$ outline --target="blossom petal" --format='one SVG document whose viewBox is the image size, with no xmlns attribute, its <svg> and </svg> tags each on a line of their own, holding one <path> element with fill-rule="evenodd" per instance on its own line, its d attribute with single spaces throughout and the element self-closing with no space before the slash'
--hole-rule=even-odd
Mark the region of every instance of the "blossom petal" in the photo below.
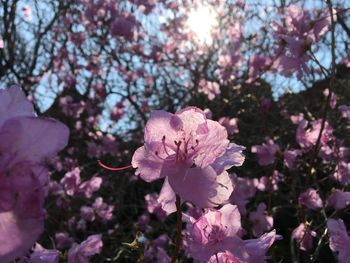
<svg viewBox="0 0 350 263">
<path fill-rule="evenodd" d="M 232 143 L 231 142 L 225 153 L 221 157 L 217 158 L 213 164 L 211 165 L 218 174 L 221 174 L 224 170 L 228 170 L 229 169 L 233 166 L 241 166 L 245 159 L 244 153 L 243 155 L 242 151 L 246 148 L 243 146 Z"/>
<path fill-rule="evenodd" d="M 1 142 L 0 145 L 0 152 L 13 156 L 11 163 L 16 163 L 22 161 L 42 162 L 44 158 L 49 158 L 55 155 L 60 150 L 64 148 L 68 143 L 69 131 L 67 127 L 61 123 L 52 119 L 45 118 L 23 117 L 16 117 L 18 118 L 13 118 L 6 121 L 0 131 Z"/>
<path fill-rule="evenodd" d="M 277 235 L 275 230 L 270 231 L 272 232 L 267 233 L 256 239 L 244 240 L 246 251 L 248 252 L 249 256 L 249 263 L 262 263 L 266 262 L 265 259 L 265 255 L 269 249 L 275 241 L 276 240 L 281 239 L 281 236 Z"/>
<path fill-rule="evenodd" d="M 241 216 L 238 209 L 236 205 L 229 204 L 225 204 L 219 211 L 221 212 L 221 223 L 226 226 L 227 226 L 226 235 L 232 237 L 239 234 L 239 231 L 241 231 Z"/>
<path fill-rule="evenodd" d="M 226 128 L 221 125 L 217 122 L 211 120 L 207 120 L 208 133 L 204 135 L 199 136 L 198 141 L 199 141 L 198 146 L 194 149 L 196 149 L 196 153 L 194 156 L 194 161 L 196 166 L 204 168 L 205 167 L 212 164 L 216 159 L 224 154 L 227 149 L 229 145 L 229 141 L 227 138 L 228 134 Z"/>
<path fill-rule="evenodd" d="M 22 255 L 28 251 L 38 238 L 41 233 L 42 233 L 44 225 L 44 218 L 34 218 L 28 217 L 22 218 L 13 211 L 8 211 L 6 212 L 0 212 L 0 263 L 7 263 Z"/>
<path fill-rule="evenodd" d="M 24 94 L 18 86 L 13 86 L 6 90 L 0 90 L 0 128 L 6 120 L 14 117 L 21 116 L 34 116 L 34 109 L 31 103 L 27 99 Z"/>
<path fill-rule="evenodd" d="M 176 199 L 176 195 L 172 188 L 171 187 L 168 181 L 168 178 L 165 178 L 163 185 L 158 198 L 158 202 L 161 203 L 162 209 L 168 214 L 170 214 L 176 211 L 176 203 L 175 205 Z"/>
<path fill-rule="evenodd" d="M 140 176 L 141 178 L 147 182 L 149 182 L 162 178 L 161 173 L 162 166 L 164 161 L 155 155 L 152 151 L 148 151 L 145 145 L 137 149 L 134 154 L 132 158 L 132 166 L 137 169 L 135 173 L 135 174 Z"/>
<path fill-rule="evenodd" d="M 163 137 L 165 136 L 165 140 L 171 142 L 172 144 L 174 140 L 177 140 L 177 130 L 174 129 L 174 114 L 161 110 L 153 112 L 150 118 L 147 122 L 145 129 L 144 138 L 145 144 L 149 144 L 152 142 L 162 142 Z"/>
<path fill-rule="evenodd" d="M 173 189 L 183 200 L 191 202 L 197 206 L 202 207 L 214 207 L 221 204 L 227 200 L 232 192 L 232 185 L 227 173 L 223 173 L 222 175 L 218 176 L 213 168 L 209 166 L 205 168 L 193 167 L 195 168 L 190 168 L 185 164 L 178 164 L 171 166 L 167 165 L 166 169 L 170 185 Z"/>
</svg>

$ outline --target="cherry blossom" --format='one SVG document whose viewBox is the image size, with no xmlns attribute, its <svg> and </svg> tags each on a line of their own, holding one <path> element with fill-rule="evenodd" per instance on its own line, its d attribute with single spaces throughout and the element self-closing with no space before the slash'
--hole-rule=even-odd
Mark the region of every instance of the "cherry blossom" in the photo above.
<svg viewBox="0 0 350 263">
<path fill-rule="evenodd" d="M 303 205 L 310 209 L 315 210 L 316 210 L 323 207 L 323 202 L 319 195 L 315 189 L 310 188 L 305 191 L 306 192 L 301 193 L 298 199 L 299 204 L 302 205 Z"/>
<path fill-rule="evenodd" d="M 307 251 L 312 249 L 313 245 L 313 240 L 316 236 L 316 232 L 311 230 L 307 224 L 301 223 L 298 227 L 293 230 L 292 234 L 292 238 L 296 240 L 298 245 L 301 250 Z"/>
<path fill-rule="evenodd" d="M 279 148 L 280 147 L 276 144 L 275 144 L 273 140 L 269 139 L 267 142 L 267 144 L 263 143 L 261 146 L 259 145 L 252 146 L 251 152 L 252 150 L 252 152 L 257 154 L 258 162 L 261 166 L 265 166 L 273 163 L 276 157 L 276 153 L 278 152 Z"/>
<path fill-rule="evenodd" d="M 100 253 L 103 245 L 103 243 L 101 239 L 103 237 L 100 235 L 91 235 L 84 241 L 80 244 L 75 246 L 69 250 L 68 255 L 68 263 L 82 263 L 89 262 L 88 259 L 91 256 Z"/>
<path fill-rule="evenodd" d="M 153 113 L 145 128 L 145 144 L 135 151 L 132 162 L 133 167 L 137 168 L 136 173 L 145 181 L 150 182 L 160 178 L 167 178 L 166 184 L 164 183 L 162 192 L 167 192 L 169 195 L 167 199 L 171 202 L 174 200 L 174 193 L 178 194 L 183 200 L 190 201 L 201 207 L 212 207 L 223 203 L 228 200 L 233 188 L 230 178 L 225 170 L 233 166 L 240 166 L 244 160 L 244 158 L 241 152 L 243 147 L 235 145 L 230 145 L 227 136 L 227 130 L 217 122 L 207 119 L 204 113 L 197 108 L 189 107 L 172 114 L 164 111 L 157 111 Z M 234 154 L 234 157 L 229 162 L 223 162 L 219 159 L 226 154 Z M 161 192 L 160 197 L 165 196 Z M 166 200 L 162 200 L 164 205 Z"/>
</svg>

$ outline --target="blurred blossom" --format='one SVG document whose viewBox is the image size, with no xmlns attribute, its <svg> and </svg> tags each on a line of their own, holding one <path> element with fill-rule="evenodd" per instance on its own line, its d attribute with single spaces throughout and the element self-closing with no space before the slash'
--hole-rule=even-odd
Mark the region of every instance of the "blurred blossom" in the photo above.
<svg viewBox="0 0 350 263">
<path fill-rule="evenodd" d="M 336 189 L 335 191 L 331 193 L 331 194 L 327 199 L 327 206 L 332 207 L 337 210 L 343 209 L 347 207 L 350 203 L 350 192 L 346 192 Z"/>
<path fill-rule="evenodd" d="M 60 182 L 63 186 L 67 194 L 67 195 L 71 196 L 75 195 L 77 191 L 81 181 L 80 176 L 80 169 L 79 167 L 75 167 L 73 171 L 67 172 L 61 180 Z"/>
<path fill-rule="evenodd" d="M 100 220 L 105 221 L 111 220 L 113 216 L 114 207 L 113 205 L 109 205 L 103 202 L 103 201 L 102 197 L 97 197 L 99 198 L 96 198 L 92 206 L 95 212 L 98 216 Z"/>
<path fill-rule="evenodd" d="M 59 261 L 59 257 L 60 253 L 58 250 L 52 249 L 44 249 L 40 244 L 36 244 L 36 245 L 33 252 L 30 257 L 30 262 L 33 263 L 58 263 Z"/>
<path fill-rule="evenodd" d="M 293 230 L 292 234 L 292 238 L 295 239 L 300 249 L 306 251 L 311 250 L 313 247 L 313 240 L 315 236 L 316 238 L 316 232 L 311 230 L 307 224 L 301 223 L 298 227 Z"/>
<path fill-rule="evenodd" d="M 274 163 L 276 156 L 276 154 L 279 150 L 279 146 L 276 144 L 275 144 L 273 140 L 270 139 L 266 141 L 268 142 L 261 145 L 253 145 L 251 149 L 252 153 L 256 153 L 259 165 L 264 166 Z"/>
<path fill-rule="evenodd" d="M 68 254 L 68 263 L 84 263 L 89 262 L 88 259 L 91 256 L 101 253 L 101 250 L 103 245 L 102 240 L 102 236 L 100 235 L 91 235 L 84 241 L 81 244 L 73 246 L 69 251 Z"/>
<path fill-rule="evenodd" d="M 217 121 L 226 128 L 229 135 L 233 135 L 234 134 L 239 133 L 238 126 L 238 119 L 236 118 L 232 118 L 230 119 L 226 117 L 222 117 Z"/>
<path fill-rule="evenodd" d="M 93 208 L 91 207 L 86 206 L 82 206 L 80 209 L 80 215 L 82 218 L 83 219 L 88 222 L 93 222 L 95 219 L 95 214 Z"/>
<path fill-rule="evenodd" d="M 298 201 L 300 205 L 303 205 L 310 209 L 315 210 L 316 210 L 323 207 L 323 202 L 322 200 L 315 189 L 309 188 L 304 192 L 299 195 Z"/>
<path fill-rule="evenodd" d="M 266 206 L 264 203 L 260 203 L 257 208 L 256 211 L 251 212 L 249 215 L 249 220 L 252 222 L 253 226 L 252 232 L 255 237 L 259 237 L 260 236 L 265 232 L 271 230 L 273 226 L 273 217 L 269 216 L 266 211 Z"/>
<path fill-rule="evenodd" d="M 205 108 L 207 109 L 203 109 L 205 110 L 203 111 L 207 119 L 212 119 L 213 115 L 212 117 L 213 113 L 212 112 L 209 108 Z"/>
<path fill-rule="evenodd" d="M 295 163 L 298 156 L 301 155 L 301 151 L 299 150 L 288 150 L 284 152 L 284 164 L 287 168 L 292 169 L 296 168 L 295 167 Z"/>
<path fill-rule="evenodd" d="M 100 177 L 95 176 L 90 179 L 86 181 L 83 182 L 79 187 L 79 192 L 82 192 L 85 196 L 87 198 L 91 198 L 93 195 L 93 193 L 99 190 L 103 181 L 101 177 Z"/>
<path fill-rule="evenodd" d="M 221 93 L 219 84 L 214 82 L 207 81 L 203 79 L 199 82 L 199 92 L 203 93 L 207 95 L 209 100 L 213 100 L 215 97 Z"/>
<path fill-rule="evenodd" d="M 154 193 L 152 194 L 147 194 L 145 197 L 145 199 L 147 207 L 147 211 L 151 214 L 155 214 L 160 221 L 161 221 L 165 220 L 166 216 L 166 212 L 162 209 L 161 203 L 158 202 L 158 194 Z"/>
<path fill-rule="evenodd" d="M 333 178 L 342 184 L 346 186 L 350 184 L 350 163 L 344 162 L 345 161 L 340 161 L 337 166 L 336 170 L 333 175 Z"/>
<path fill-rule="evenodd" d="M 237 205 L 239 210 L 241 214 L 245 214 L 246 210 L 245 206 L 249 201 L 249 199 L 253 197 L 256 193 L 256 186 L 258 182 L 258 180 L 256 179 L 252 179 L 240 177 L 234 174 L 232 176 L 231 174 L 231 179 L 235 188 L 233 192 L 230 197 L 230 200 L 232 203 Z"/>
<path fill-rule="evenodd" d="M 60 233 L 56 233 L 55 236 L 56 245 L 58 249 L 66 249 L 70 248 L 74 241 L 69 235 L 67 232 L 58 232 Z"/>
</svg>

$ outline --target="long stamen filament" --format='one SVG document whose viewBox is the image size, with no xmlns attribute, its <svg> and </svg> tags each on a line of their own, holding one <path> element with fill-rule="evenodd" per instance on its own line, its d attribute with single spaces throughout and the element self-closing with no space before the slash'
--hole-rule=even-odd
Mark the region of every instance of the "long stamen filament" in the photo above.
<svg viewBox="0 0 350 263">
<path fill-rule="evenodd" d="M 165 152 L 169 157 L 170 155 L 167 150 L 167 148 L 165 142 L 165 136 L 163 136 L 162 141 L 163 147 Z"/>
<path fill-rule="evenodd" d="M 133 167 L 131 166 L 133 165 L 128 165 L 128 166 L 113 168 L 115 167 L 110 167 L 104 164 L 99 160 L 98 161 L 98 165 L 103 168 L 109 170 L 114 171 L 118 171 L 125 170 Z"/>
</svg>

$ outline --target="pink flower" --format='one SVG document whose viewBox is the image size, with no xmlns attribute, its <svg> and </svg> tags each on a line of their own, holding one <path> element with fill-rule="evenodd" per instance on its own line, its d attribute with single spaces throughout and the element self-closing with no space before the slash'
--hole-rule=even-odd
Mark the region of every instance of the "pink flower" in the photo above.
<svg viewBox="0 0 350 263">
<path fill-rule="evenodd" d="M 61 233 L 56 233 L 55 236 L 56 245 L 58 249 L 65 249 L 70 248 L 73 243 L 74 240 L 70 237 L 69 238 L 69 234 L 65 232 L 59 232 Z"/>
<path fill-rule="evenodd" d="M 292 123 L 297 125 L 303 121 L 304 119 L 304 114 L 302 113 L 298 113 L 300 114 L 292 115 L 291 114 L 290 119 Z"/>
<path fill-rule="evenodd" d="M 136 24 L 136 20 L 134 16 L 130 15 L 125 17 L 121 16 L 117 17 L 113 22 L 111 28 L 111 34 L 115 36 L 119 36 L 124 37 L 129 40 L 133 40 L 132 39 L 134 36 L 134 28 Z"/>
<path fill-rule="evenodd" d="M 163 234 L 152 241 L 152 242 L 147 248 L 144 253 L 145 260 L 148 262 L 166 263 L 170 263 L 170 257 L 169 257 L 164 249 L 164 246 L 168 243 L 169 239 L 167 235 Z"/>
<path fill-rule="evenodd" d="M 242 261 L 239 261 L 230 251 L 226 251 L 224 252 L 220 252 L 215 255 L 214 255 L 209 259 L 208 263 L 242 263 Z"/>
<path fill-rule="evenodd" d="M 121 119 L 125 113 L 124 111 L 124 107 L 125 107 L 123 103 L 123 101 L 122 101 L 118 103 L 117 103 L 115 107 L 114 106 L 111 112 L 110 117 L 110 118 L 115 121 L 117 121 Z"/>
<path fill-rule="evenodd" d="M 248 75 L 249 77 L 247 81 L 247 83 L 251 83 L 255 81 L 268 67 L 271 63 L 271 59 L 269 57 L 253 54 L 249 59 L 249 71 Z"/>
<path fill-rule="evenodd" d="M 207 95 L 209 100 L 213 100 L 215 97 L 221 93 L 219 84 L 215 82 L 205 81 L 207 80 L 202 79 L 199 83 L 199 92 L 203 93 Z"/>
<path fill-rule="evenodd" d="M 350 184 L 350 163 L 344 162 L 345 161 L 340 161 L 337 166 L 336 170 L 333 175 L 333 178 L 338 181 L 345 186 Z"/>
<path fill-rule="evenodd" d="M 208 261 L 212 255 L 214 255 L 219 252 L 223 252 L 227 250 L 231 250 L 233 245 L 237 242 L 236 239 L 240 239 L 237 236 L 241 230 L 241 218 L 238 210 L 236 206 L 229 204 L 227 204 L 219 210 L 209 210 L 197 220 L 191 217 L 188 220 L 186 241 L 188 245 L 187 250 L 195 260 Z"/>
<path fill-rule="evenodd" d="M 337 210 L 343 209 L 349 205 L 350 203 L 350 192 L 344 192 L 340 190 L 337 189 L 328 197 L 327 202 L 327 206 L 332 207 Z"/>
<path fill-rule="evenodd" d="M 255 195 L 256 191 L 256 186 L 258 182 L 257 179 L 251 179 L 242 177 L 238 177 L 238 176 L 234 174 L 230 176 L 232 181 L 234 186 L 235 184 L 235 188 L 230 197 L 230 202 L 236 204 L 241 214 L 245 214 L 246 210 L 245 206 L 249 201 L 249 199 Z"/>
<path fill-rule="evenodd" d="M 301 151 L 299 150 L 286 150 L 284 153 L 284 164 L 287 168 L 292 169 L 294 169 L 295 162 L 298 156 L 301 155 Z"/>
<path fill-rule="evenodd" d="M 80 209 L 80 215 L 82 218 L 83 219 L 88 222 L 93 222 L 95 220 L 95 216 L 94 209 L 91 207 L 86 206 L 82 206 Z"/>
<path fill-rule="evenodd" d="M 266 206 L 264 203 L 260 203 L 257 208 L 257 210 L 250 213 L 249 216 L 249 220 L 253 223 L 253 227 L 252 232 L 255 237 L 261 236 L 263 233 L 267 231 L 272 229 L 273 225 L 273 217 L 269 216 L 265 211 L 266 210 Z"/>
<path fill-rule="evenodd" d="M 45 197 L 48 190 L 49 173 L 43 164 L 46 160 L 55 156 L 59 150 L 63 149 L 68 141 L 69 130 L 66 126 L 52 119 L 35 117 L 32 105 L 17 86 L 13 86 L 7 90 L 0 90 L 0 179 L 1 183 L 0 190 L 0 240 L 0 262 L 9 262 L 22 255 L 30 249 L 43 230 L 45 211 L 43 206 Z"/>
<path fill-rule="evenodd" d="M 31 255 L 30 258 L 30 262 L 33 263 L 58 263 L 59 261 L 59 251 L 54 249 L 44 249 L 41 245 L 37 244 L 36 245 L 34 251 Z"/>
<path fill-rule="evenodd" d="M 231 135 L 238 133 L 239 133 L 238 126 L 238 119 L 236 118 L 232 118 L 230 119 L 226 117 L 221 117 L 218 122 L 227 129 L 228 134 Z"/>
<path fill-rule="evenodd" d="M 350 252 L 349 248 L 350 244 L 350 239 L 343 221 L 340 219 L 337 220 L 333 219 L 328 219 L 327 222 L 327 226 L 329 238 L 329 246 L 332 251 L 337 252 L 338 252 L 338 257 L 339 263 L 349 263 L 350 257 Z"/>
<path fill-rule="evenodd" d="M 252 150 L 251 148 L 252 153 L 256 153 L 257 155 L 259 165 L 264 166 L 274 163 L 277 151 L 279 150 L 279 146 L 272 141 L 274 140 L 269 139 L 267 142 L 267 144 L 263 143 L 262 145 L 256 145 L 252 146 Z"/>
<path fill-rule="evenodd" d="M 85 196 L 87 198 L 91 198 L 94 192 L 98 191 L 100 188 L 103 181 L 101 177 L 100 177 L 95 176 L 90 179 L 86 181 L 83 182 L 79 187 L 79 192 L 82 192 Z"/>
<path fill-rule="evenodd" d="M 145 197 L 145 199 L 147 207 L 147 211 L 151 214 L 155 214 L 159 220 L 163 221 L 166 217 L 166 213 L 162 208 L 161 203 L 158 202 L 158 194 L 154 193 L 152 194 L 147 194 Z"/>
<path fill-rule="evenodd" d="M 306 129 L 308 125 L 308 121 L 307 121 L 303 119 L 299 123 L 297 130 L 296 139 L 300 147 L 304 148 L 307 150 L 311 148 L 316 144 L 320 132 L 322 120 L 321 119 L 310 122 L 312 127 L 310 129 Z M 332 136 L 333 130 L 331 126 L 326 121 L 324 129 L 322 133 L 320 141 L 321 145 L 324 145 L 328 143 L 333 138 Z"/>
<path fill-rule="evenodd" d="M 277 231 L 273 230 L 270 232 L 266 233 L 258 238 L 256 239 L 244 240 L 244 249 L 238 247 L 237 249 L 236 247 L 237 253 L 234 253 L 242 263 L 246 262 L 249 263 L 265 263 L 266 259 L 265 254 L 266 254 L 268 250 L 276 240 L 279 240 L 283 238 L 277 234 L 276 236 L 276 232 Z M 241 256 L 238 255 L 241 254 Z M 245 249 L 245 254 L 244 252 Z"/>
<path fill-rule="evenodd" d="M 62 178 L 60 182 L 64 187 L 67 194 L 67 195 L 71 196 L 75 195 L 77 191 L 81 181 L 80 176 L 80 169 L 78 166 L 71 171 L 66 173 L 64 177 Z"/>
<path fill-rule="evenodd" d="M 113 205 L 109 205 L 103 202 L 103 201 L 102 197 L 97 197 L 99 198 L 96 198 L 92 206 L 95 212 L 102 221 L 107 221 L 112 219 L 113 215 L 114 206 Z"/>
<path fill-rule="evenodd" d="M 307 51 L 310 50 L 312 43 L 319 41 L 321 36 L 325 34 L 330 23 L 330 15 L 327 13 L 322 14 L 322 17 L 318 17 L 313 20 L 310 12 L 302 9 L 301 7 L 294 5 L 290 5 L 285 10 L 285 25 L 274 23 L 272 25 L 275 32 L 275 36 L 278 40 L 279 46 L 275 52 L 276 56 L 272 68 L 286 76 L 289 76 L 296 72 L 297 78 L 300 79 L 304 73 L 309 74 L 310 70 L 307 64 L 307 62 L 311 59 Z"/>
<path fill-rule="evenodd" d="M 84 241 L 81 244 L 77 245 L 69 250 L 68 255 L 68 263 L 85 263 L 89 262 L 87 258 L 93 255 L 98 254 L 102 251 L 101 250 L 103 245 L 101 238 L 103 237 L 100 235 L 91 235 Z"/>
<path fill-rule="evenodd" d="M 279 172 L 280 171 L 274 170 L 271 176 L 270 177 L 264 176 L 261 177 L 256 185 L 257 189 L 264 192 L 265 191 L 274 191 L 278 190 L 278 183 L 284 180 L 284 175 Z"/>
<path fill-rule="evenodd" d="M 316 237 L 316 233 L 315 231 L 311 231 L 309 227 L 303 223 L 301 223 L 298 227 L 293 230 L 292 234 L 292 238 L 295 239 L 300 249 L 306 251 L 312 249 L 313 245 L 313 238 Z"/>
<path fill-rule="evenodd" d="M 323 204 L 322 200 L 318 194 L 317 191 L 311 188 L 309 188 L 304 192 L 299 195 L 298 201 L 300 205 L 303 205 L 310 209 L 315 210 L 322 208 Z"/>
<path fill-rule="evenodd" d="M 208 108 L 204 109 L 203 111 L 207 119 L 212 119 L 213 114 L 211 110 Z"/>
<path fill-rule="evenodd" d="M 199 207 L 212 207 L 224 203 L 229 197 L 233 189 L 230 178 L 225 170 L 235 166 L 241 165 L 244 159 L 242 152 L 243 147 L 232 144 L 230 145 L 227 139 L 227 130 L 217 122 L 207 119 L 204 113 L 197 108 L 189 107 L 173 114 L 163 111 L 157 111 L 153 113 L 146 125 L 144 138 L 145 144 L 135 151 L 132 161 L 132 166 L 137 169 L 135 174 L 140 176 L 145 181 L 149 182 L 166 177 L 166 179 L 159 197 L 161 201 L 164 210 L 169 211 L 165 208 L 166 204 L 170 204 L 174 203 L 176 192 L 183 200 L 192 202 Z M 235 156 L 231 160 L 227 156 Z"/>
</svg>

